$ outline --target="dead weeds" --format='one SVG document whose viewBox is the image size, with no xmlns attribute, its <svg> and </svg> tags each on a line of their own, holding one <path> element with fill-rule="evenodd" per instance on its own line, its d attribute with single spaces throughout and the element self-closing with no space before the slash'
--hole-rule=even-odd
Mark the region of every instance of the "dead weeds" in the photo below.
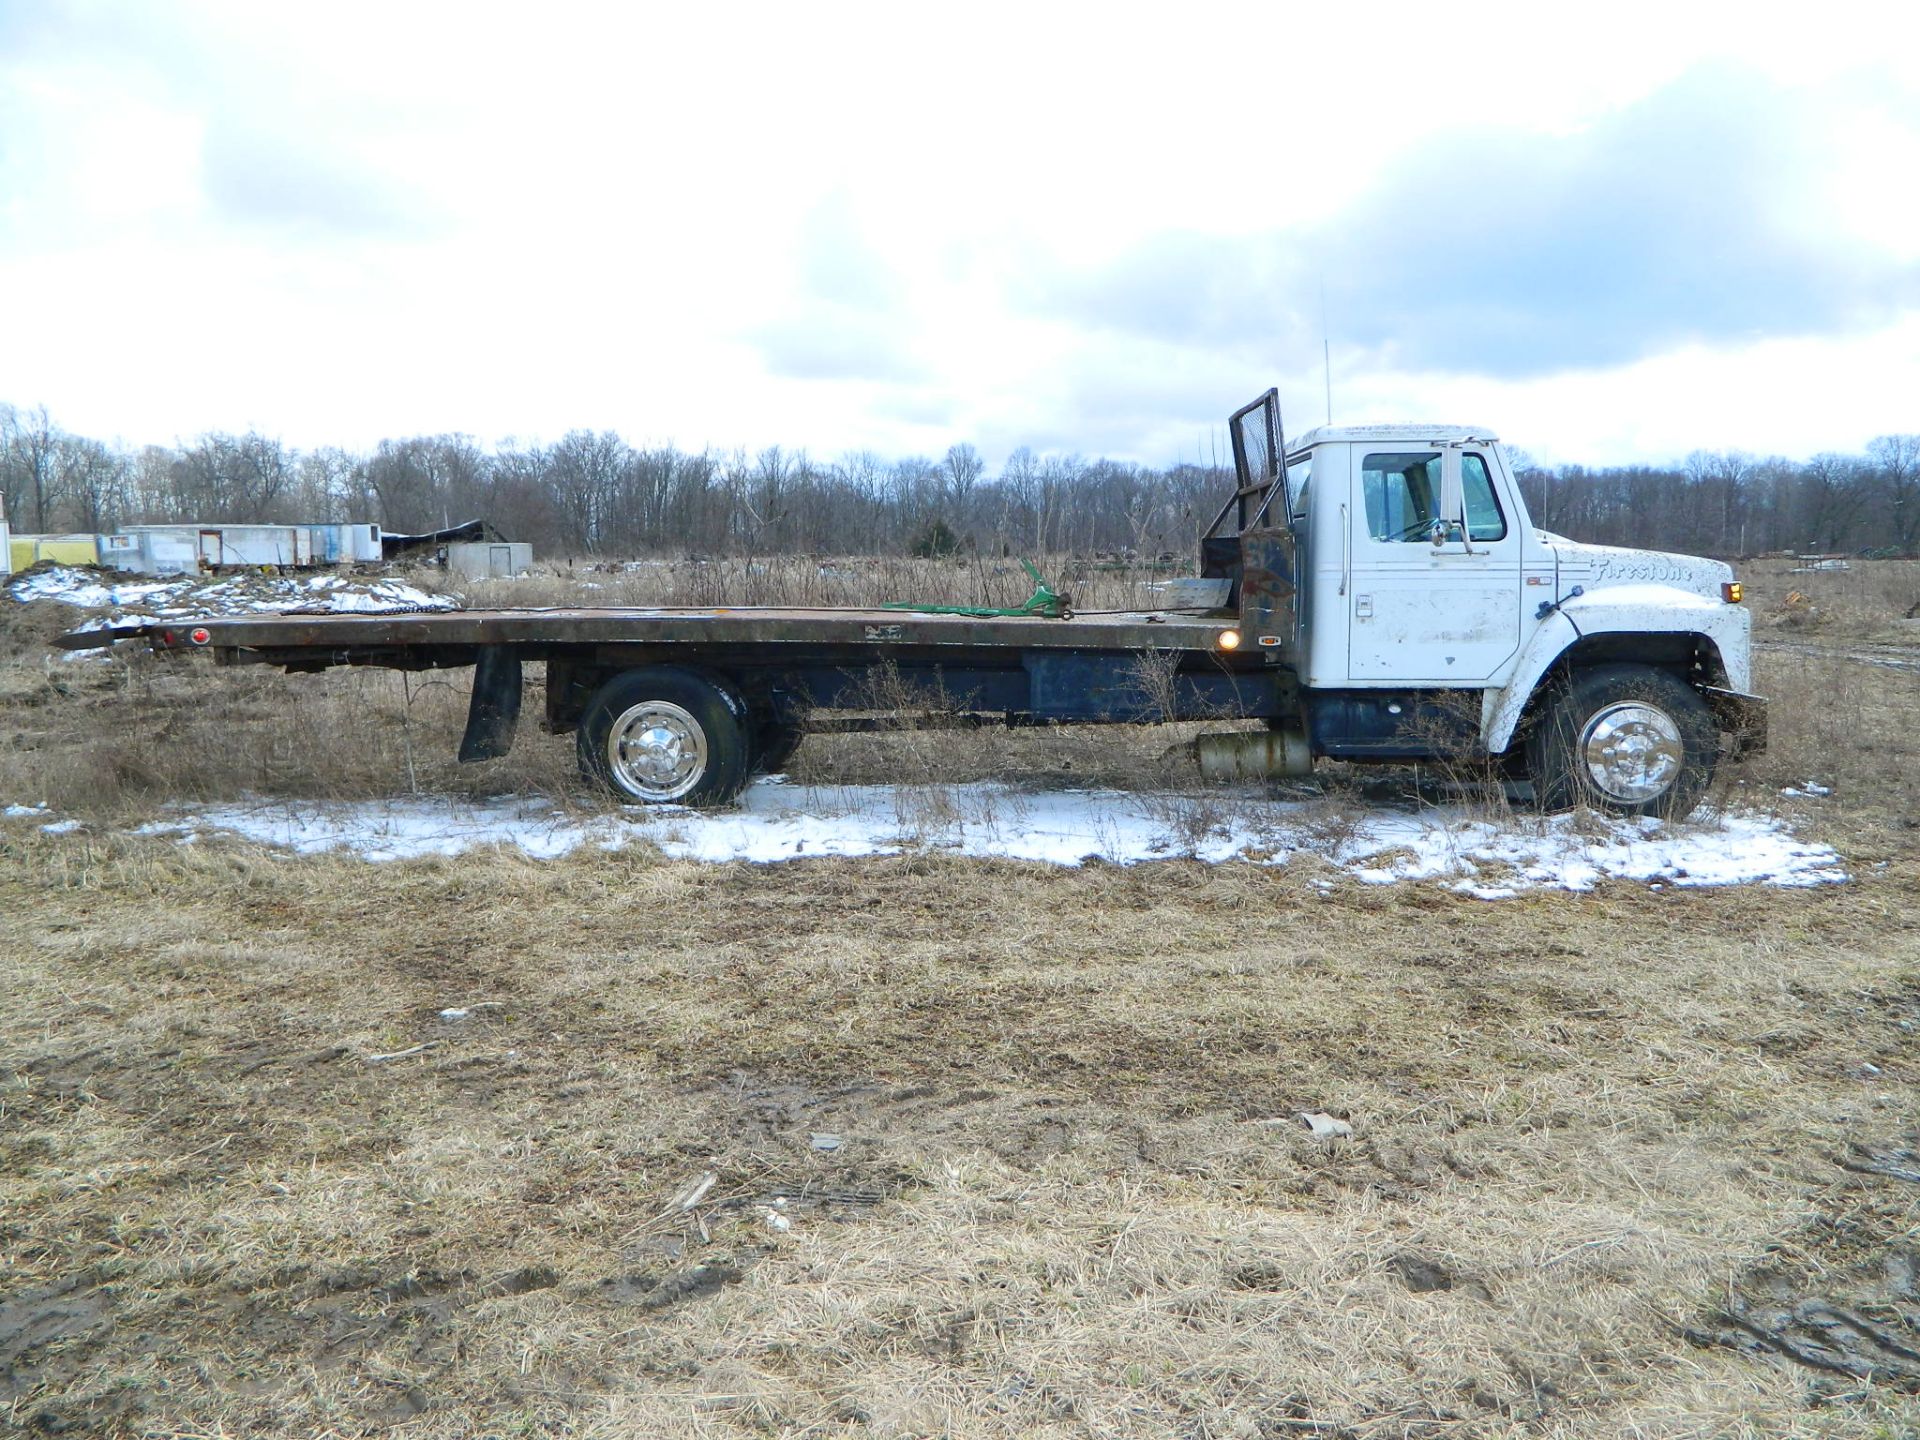
<svg viewBox="0 0 1920 1440">
<path fill-rule="evenodd" d="M 639 849 L 538 862 L 500 852 L 382 866 L 129 833 L 168 800 L 531 789 L 576 802 L 569 743 L 524 731 L 511 759 L 464 771 L 451 762 L 465 689 L 363 673 L 309 677 L 114 663 L 0 665 L 0 800 L 51 802 L 89 827 L 46 835 L 30 817 L 0 826 L 0 1417 L 27 1433 L 420 1435 L 1491 1436 L 1901 1435 L 1920 1427 L 1919 1400 L 1888 1378 L 1810 1369 L 1793 1348 L 1832 1343 L 1835 1323 L 1906 1346 L 1914 1186 L 1846 1163 L 1896 1153 L 1916 1126 L 1920 765 L 1908 724 L 1919 680 L 1898 669 L 1782 650 L 1762 652 L 1760 687 L 1775 697 L 1773 751 L 1728 779 L 1735 799 L 1794 809 L 1844 851 L 1855 882 L 1818 891 L 1674 890 L 1619 884 L 1486 906 L 1431 886 L 1372 887 L 1304 856 L 1279 869 L 1180 862 L 1074 870 L 921 856 L 754 867 L 668 863 Z M 795 770 L 817 784 L 910 778 L 931 815 L 953 780 L 1005 777 L 1018 785 L 1183 783 L 1166 729 L 813 736 Z M 1311 821 L 1329 854 L 1349 842 L 1373 792 L 1332 786 Z M 1200 844 L 1232 796 L 1169 799 L 1167 826 Z M 1301 1111 L 1347 1120 L 1352 1139 L 1316 1140 Z"/>
<path fill-rule="evenodd" d="M 1891 1386 L 1816 1391 L 1793 1362 L 1689 1344 L 1737 1278 L 1832 1214 L 1836 1156 L 1914 1128 L 1910 1024 L 1920 957 L 1906 902 L 1915 868 L 1820 893 L 1603 891 L 1488 908 L 1438 892 L 1396 894 L 1304 873 L 1178 863 L 1076 872 L 926 858 L 701 868 L 620 852 L 537 864 L 506 853 L 385 866 L 115 835 L 46 836 L 15 823 L 0 864 L 5 1326 L 1 1410 L 18 1426 L 114 1434 L 417 1434 L 1483 1435 L 1857 1433 L 1917 1418 Z M 1318 1141 L 1291 1117 L 1308 1110 L 1348 1119 L 1353 1140 Z M 1847 1255 L 1867 1265 L 1880 1231 Z"/>
</svg>

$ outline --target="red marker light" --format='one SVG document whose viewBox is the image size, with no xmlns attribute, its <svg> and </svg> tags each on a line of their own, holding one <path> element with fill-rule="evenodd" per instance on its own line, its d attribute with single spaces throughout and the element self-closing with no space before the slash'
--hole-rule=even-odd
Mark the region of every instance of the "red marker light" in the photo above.
<svg viewBox="0 0 1920 1440">
<path fill-rule="evenodd" d="M 189 638 L 195 645 L 206 645 L 210 640 L 211 636 L 209 630 L 203 627 L 198 627 L 189 632 Z"/>
</svg>

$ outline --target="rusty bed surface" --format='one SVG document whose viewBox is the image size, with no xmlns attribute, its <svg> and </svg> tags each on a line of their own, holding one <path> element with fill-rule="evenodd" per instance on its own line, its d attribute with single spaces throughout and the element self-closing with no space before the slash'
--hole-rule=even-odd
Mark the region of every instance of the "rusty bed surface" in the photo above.
<svg viewBox="0 0 1920 1440">
<path fill-rule="evenodd" d="M 1233 628 L 1234 618 L 1153 611 L 1072 615 L 1068 618 L 980 617 L 881 609 L 814 609 L 731 607 L 689 609 L 584 607 L 363 614 L 278 613 L 123 625 L 71 633 L 58 642 L 69 649 L 172 632 L 180 638 L 203 628 L 209 638 L 192 647 L 219 650 L 334 650 L 365 647 L 523 644 L 533 646 L 610 645 L 876 645 L 1096 649 L 1210 650 L 1219 632 Z"/>
</svg>

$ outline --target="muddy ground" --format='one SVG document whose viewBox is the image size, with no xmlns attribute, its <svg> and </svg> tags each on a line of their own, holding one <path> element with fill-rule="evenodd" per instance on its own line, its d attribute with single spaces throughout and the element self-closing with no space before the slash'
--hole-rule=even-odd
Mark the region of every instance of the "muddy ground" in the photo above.
<svg viewBox="0 0 1920 1440">
<path fill-rule="evenodd" d="M 1901 1434 L 1920 1422 L 1914 1390 L 1914 1026 L 1920 1019 L 1916 858 L 1886 853 L 1853 884 L 1810 891 L 1656 892 L 1630 885 L 1488 905 L 1418 885 L 1383 891 L 1329 869 L 1168 864 L 1073 871 L 931 858 L 703 867 L 626 854 L 537 863 L 504 854 L 381 866 L 86 831 L 49 836 L 9 821 L 0 855 L 5 1030 L 0 1412 L 31 1433 L 308 1434 L 1330 1435 Z M 1348 1120 L 1351 1139 L 1314 1139 L 1301 1111 Z"/>
</svg>

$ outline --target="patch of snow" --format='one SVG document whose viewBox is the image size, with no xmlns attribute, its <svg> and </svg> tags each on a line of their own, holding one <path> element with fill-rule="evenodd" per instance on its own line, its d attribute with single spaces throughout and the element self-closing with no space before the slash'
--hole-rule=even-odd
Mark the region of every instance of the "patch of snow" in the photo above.
<svg viewBox="0 0 1920 1440">
<path fill-rule="evenodd" d="M 81 822 L 70 819 L 43 824 L 40 828 L 44 833 L 53 834 L 65 834 L 70 833 L 81 828 Z"/>
<path fill-rule="evenodd" d="M 1352 1137 L 1354 1132 L 1351 1123 L 1323 1112 L 1299 1112 L 1297 1117 L 1315 1138 L 1331 1140 Z"/>
<path fill-rule="evenodd" d="M 342 850 L 376 862 L 456 854 L 491 846 L 517 848 L 533 858 L 556 858 L 584 844 L 620 842 L 608 823 L 581 823 L 542 803 L 511 798 L 474 805 L 459 805 L 442 800 L 179 807 L 178 818 L 140 826 L 136 834 L 227 832 L 256 842 L 306 854 Z"/>
<path fill-rule="evenodd" d="M 451 610 L 459 607 L 455 597 L 430 593 L 396 580 L 370 580 L 331 573 L 298 575 L 239 574 L 213 578 L 191 574 L 164 581 L 107 582 L 91 570 L 56 566 L 20 577 L 7 585 L 6 592 L 17 602 L 51 600 L 85 609 L 111 612 L 79 628 L 91 629 L 253 613 L 275 613 L 295 609 L 308 613 L 378 613 L 409 610 Z"/>
<path fill-rule="evenodd" d="M 1452 887 L 1455 891 L 1478 899 L 1491 901 L 1517 898 L 1520 892 L 1511 886 L 1487 886 L 1464 880 L 1455 883 Z M 1648 888 L 1659 889 L 1659 884 L 1655 883 Z"/>
<path fill-rule="evenodd" d="M 1831 788 L 1810 780 L 1802 782 L 1798 787 L 1786 787 L 1780 790 L 1781 796 L 1789 798 L 1818 798 L 1831 796 L 1832 792 Z"/>
<path fill-rule="evenodd" d="M 456 602 L 451 597 L 434 595 L 402 582 L 381 581 L 357 590 L 335 590 L 326 596 L 326 608 L 333 612 L 377 613 L 405 609 L 446 610 L 456 608 Z M 279 607 L 264 604 L 253 607 L 257 609 L 271 609 Z"/>
<path fill-rule="evenodd" d="M 104 629 L 118 625 L 150 625 L 160 623 L 160 617 L 134 612 L 122 612 L 110 617 L 97 617 L 86 621 L 75 627 L 75 633 L 81 633 Z"/>
<path fill-rule="evenodd" d="M 454 855 L 476 848 L 511 847 L 535 858 L 554 858 L 584 846 L 652 845 L 671 858 L 766 863 L 809 857 L 935 852 L 1076 866 L 1090 859 L 1123 865 L 1170 857 L 1279 864 L 1300 850 L 1322 854 L 1370 885 L 1435 879 L 1482 900 L 1502 900 L 1536 889 L 1587 890 L 1606 878 L 1687 887 L 1759 883 L 1802 887 L 1846 880 L 1833 849 L 1797 838 L 1782 820 L 1749 812 L 1703 813 L 1685 824 L 1564 816 L 1493 821 L 1449 809 L 1371 811 L 1333 851 L 1312 833 L 1313 810 L 1303 803 L 1242 798 L 1217 813 L 1196 807 L 1205 824 L 1183 824 L 1179 803 L 1205 808 L 1207 799 L 1106 791 L 1021 792 L 998 784 L 955 785 L 928 792 L 900 786 L 809 787 L 768 780 L 752 784 L 734 808 L 706 812 L 667 807 L 572 815 L 545 801 L 511 797 L 476 803 L 422 798 L 369 803 L 317 802 L 182 807 L 139 833 L 189 836 L 220 831 L 299 853 L 342 851 L 374 862 Z"/>
<path fill-rule="evenodd" d="M 49 806 L 43 802 L 38 804 L 29 805 L 25 804 L 10 804 L 0 813 L 9 818 L 18 818 L 46 814 L 49 810 Z"/>
<path fill-rule="evenodd" d="M 1360 879 L 1375 883 L 1473 873 L 1483 865 L 1508 867 L 1500 884 L 1587 890 L 1603 879 L 1660 880 L 1682 887 L 1760 882 L 1781 885 L 1811 885 L 1846 879 L 1831 848 L 1798 841 L 1779 820 L 1749 812 L 1703 813 L 1677 826 L 1652 819 L 1607 821 L 1564 815 L 1532 819 L 1505 827 L 1440 812 L 1433 816 L 1384 816 L 1366 823 L 1367 838 L 1357 843 L 1386 858 L 1386 864 L 1362 865 L 1354 871 Z"/>
</svg>

